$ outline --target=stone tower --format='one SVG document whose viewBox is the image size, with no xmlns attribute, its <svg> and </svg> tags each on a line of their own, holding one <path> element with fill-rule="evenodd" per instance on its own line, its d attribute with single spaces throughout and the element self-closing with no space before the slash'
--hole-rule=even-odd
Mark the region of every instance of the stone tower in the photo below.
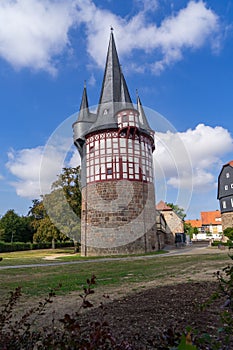
<svg viewBox="0 0 233 350">
<path fill-rule="evenodd" d="M 222 222 L 222 228 L 223 230 L 227 228 L 228 227 L 233 227 L 233 160 L 222 166 L 222 168 L 218 178 L 218 199 L 220 203 L 220 207 Z"/>
<path fill-rule="evenodd" d="M 81 252 L 82 256 L 141 253 L 158 249 L 156 231 L 155 202 L 152 154 L 154 150 L 154 134 L 149 125 L 139 97 L 137 97 L 137 108 L 134 108 L 120 65 L 114 39 L 113 32 L 111 31 L 104 75 L 98 108 L 95 114 L 89 110 L 86 86 L 84 88 L 80 109 L 77 121 L 73 124 L 74 142 L 81 156 L 82 211 L 81 222 Z"/>
</svg>

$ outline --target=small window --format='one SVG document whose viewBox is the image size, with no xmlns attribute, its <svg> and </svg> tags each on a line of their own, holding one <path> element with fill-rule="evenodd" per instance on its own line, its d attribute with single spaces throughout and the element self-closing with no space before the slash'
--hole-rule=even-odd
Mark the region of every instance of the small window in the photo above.
<svg viewBox="0 0 233 350">
<path fill-rule="evenodd" d="M 225 185 L 225 190 L 228 190 L 228 185 Z"/>
<path fill-rule="evenodd" d="M 233 198 L 231 198 L 231 205 L 233 208 Z"/>
<path fill-rule="evenodd" d="M 90 146 L 90 153 L 94 153 L 94 145 L 92 146 Z"/>
<path fill-rule="evenodd" d="M 222 204 L 223 209 L 226 209 L 226 201 L 223 201 Z"/>
<path fill-rule="evenodd" d="M 113 171 L 112 168 L 107 168 L 107 175 L 112 175 Z"/>
<path fill-rule="evenodd" d="M 226 178 L 229 178 L 230 176 L 230 174 L 228 173 L 226 173 Z"/>
<path fill-rule="evenodd" d="M 231 185 L 231 189 L 233 189 L 233 182 Z"/>
</svg>

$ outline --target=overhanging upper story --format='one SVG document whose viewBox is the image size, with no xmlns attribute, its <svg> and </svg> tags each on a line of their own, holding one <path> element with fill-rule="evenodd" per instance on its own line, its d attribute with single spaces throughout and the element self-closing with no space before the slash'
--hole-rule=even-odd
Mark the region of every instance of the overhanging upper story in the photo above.
<svg viewBox="0 0 233 350">
<path fill-rule="evenodd" d="M 233 160 L 222 166 L 222 168 L 218 178 L 218 193 L 217 197 L 220 201 L 220 205 L 221 213 L 233 211 Z"/>
</svg>

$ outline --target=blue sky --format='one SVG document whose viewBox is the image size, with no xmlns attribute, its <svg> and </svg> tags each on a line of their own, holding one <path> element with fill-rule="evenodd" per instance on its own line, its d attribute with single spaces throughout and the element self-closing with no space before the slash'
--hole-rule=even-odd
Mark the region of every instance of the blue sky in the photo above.
<svg viewBox="0 0 233 350">
<path fill-rule="evenodd" d="M 155 131 L 156 149 L 154 153 L 157 203 L 160 199 L 183 206 L 187 212 L 187 219 L 198 219 L 200 211 L 217 210 L 219 206 L 216 196 L 217 178 L 223 164 L 233 159 L 232 97 L 233 93 L 233 71 L 232 67 L 233 49 L 233 5 L 232 1 L 143 0 L 115 1 L 67 0 L 0 0 L 0 101 L 1 113 L 0 144 L 1 148 L 0 163 L 0 216 L 10 208 L 23 215 L 27 214 L 32 199 L 39 198 L 41 191 L 46 191 L 64 164 L 72 167 L 80 161 L 72 145 L 72 132 L 71 125 L 75 117 L 70 117 L 78 111 L 85 79 L 86 81 L 90 106 L 98 104 L 110 31 L 113 25 L 116 45 L 131 97 L 135 101 L 137 88 L 143 104 L 146 108 L 151 126 Z M 46 158 L 46 172 L 41 177 L 41 165 Z"/>
</svg>

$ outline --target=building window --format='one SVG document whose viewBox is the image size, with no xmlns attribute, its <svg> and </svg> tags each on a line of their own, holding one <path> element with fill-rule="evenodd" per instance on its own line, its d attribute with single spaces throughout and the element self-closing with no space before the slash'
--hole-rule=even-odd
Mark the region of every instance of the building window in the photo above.
<svg viewBox="0 0 233 350">
<path fill-rule="evenodd" d="M 233 208 L 233 198 L 231 198 L 231 205 Z"/>
<path fill-rule="evenodd" d="M 228 173 L 226 173 L 226 178 L 229 178 L 230 176 L 230 174 Z"/>
<path fill-rule="evenodd" d="M 233 182 L 231 185 L 231 189 L 233 189 Z"/>
<path fill-rule="evenodd" d="M 223 201 L 222 204 L 223 209 L 226 209 L 226 201 Z"/>
<path fill-rule="evenodd" d="M 225 185 L 225 190 L 228 190 L 228 185 Z"/>
</svg>

